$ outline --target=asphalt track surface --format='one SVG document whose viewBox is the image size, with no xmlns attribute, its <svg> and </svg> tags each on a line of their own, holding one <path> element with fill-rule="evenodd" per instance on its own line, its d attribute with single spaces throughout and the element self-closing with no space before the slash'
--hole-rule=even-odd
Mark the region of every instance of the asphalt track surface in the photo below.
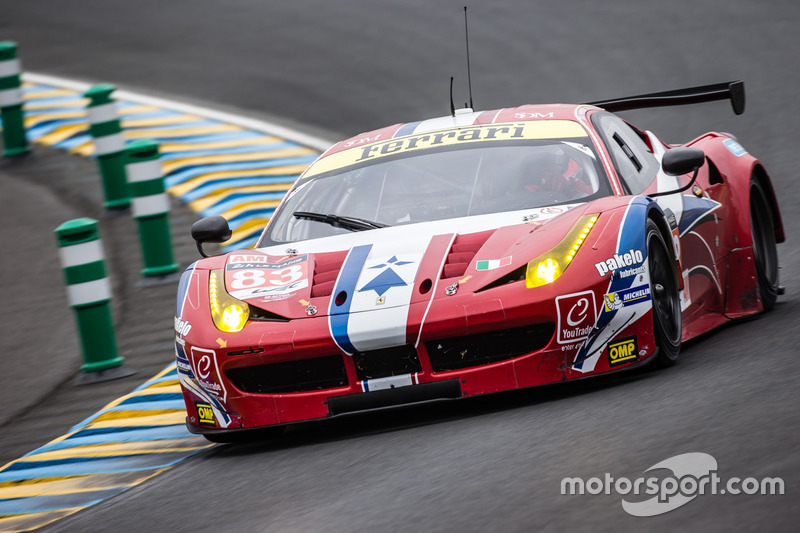
<svg viewBox="0 0 800 533">
<path fill-rule="evenodd" d="M 767 166 L 779 197 L 788 241 L 779 248 L 785 294 L 771 314 L 722 329 L 684 347 L 681 363 L 668 370 L 365 415 L 294 427 L 278 442 L 240 446 L 216 446 L 143 485 L 46 528 L 53 531 L 151 530 L 156 531 L 351 531 L 620 530 L 795 530 L 800 516 L 800 410 L 797 405 L 800 256 L 794 242 L 800 231 L 800 200 L 795 176 L 800 5 L 793 1 L 529 2 L 489 1 L 470 8 L 470 46 L 475 107 L 481 109 L 550 101 L 588 101 L 737 79 L 747 82 L 748 110 L 737 118 L 726 103 L 624 113 L 624 117 L 672 142 L 682 142 L 709 130 L 729 131 Z M 296 1 L 287 3 L 194 1 L 110 3 L 99 0 L 71 3 L 45 0 L 4 5 L 0 36 L 19 42 L 26 70 L 97 81 L 236 110 L 258 117 L 276 117 L 339 137 L 383 126 L 447 113 L 449 76 L 456 76 L 456 102 L 467 100 L 461 2 Z M 639 477 L 658 461 L 686 452 L 704 452 L 717 458 L 720 477 L 782 477 L 785 496 L 703 495 L 674 511 L 652 518 L 632 518 L 621 509 L 620 495 L 561 496 L 560 483 L 564 477 Z"/>
</svg>

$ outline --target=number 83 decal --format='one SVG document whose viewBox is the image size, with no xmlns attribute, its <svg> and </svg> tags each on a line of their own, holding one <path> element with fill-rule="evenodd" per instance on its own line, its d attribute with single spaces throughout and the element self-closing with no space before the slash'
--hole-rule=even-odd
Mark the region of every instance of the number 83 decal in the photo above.
<svg viewBox="0 0 800 533">
<path fill-rule="evenodd" d="M 261 287 L 265 285 L 270 286 L 287 286 L 305 278 L 305 263 L 301 263 L 284 268 L 275 270 L 250 269 L 242 270 L 237 270 L 232 273 L 229 285 L 232 289 L 249 289 Z"/>
</svg>

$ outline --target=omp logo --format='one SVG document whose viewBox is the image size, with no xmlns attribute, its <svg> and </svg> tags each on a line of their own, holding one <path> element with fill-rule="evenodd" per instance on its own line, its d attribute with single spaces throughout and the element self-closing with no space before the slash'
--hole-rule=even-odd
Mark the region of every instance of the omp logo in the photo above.
<svg viewBox="0 0 800 533">
<path fill-rule="evenodd" d="M 609 366 L 615 366 L 639 359 L 638 358 L 638 349 L 636 337 L 632 336 L 621 340 L 608 345 L 608 352 Z"/>
<path fill-rule="evenodd" d="M 594 265 L 601 276 L 603 276 L 608 273 L 619 269 L 643 262 L 643 254 L 641 250 L 634 250 L 632 249 L 628 252 L 621 254 L 614 254 L 614 256 Z"/>
<path fill-rule="evenodd" d="M 587 338 L 597 318 L 597 310 L 594 291 L 586 291 L 581 293 L 560 296 L 555 299 L 558 317 L 557 343 L 562 344 L 570 344 Z"/>
<path fill-rule="evenodd" d="M 212 426 L 216 425 L 213 410 L 210 404 L 199 402 L 195 402 L 197 413 L 198 421 L 200 425 L 208 425 Z"/>
</svg>

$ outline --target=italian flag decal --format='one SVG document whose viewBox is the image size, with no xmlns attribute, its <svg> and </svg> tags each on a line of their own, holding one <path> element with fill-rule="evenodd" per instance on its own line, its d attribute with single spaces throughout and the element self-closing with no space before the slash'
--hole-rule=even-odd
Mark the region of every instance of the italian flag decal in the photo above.
<svg viewBox="0 0 800 533">
<path fill-rule="evenodd" d="M 502 267 L 510 265 L 512 262 L 512 257 L 508 256 L 501 259 L 495 260 L 480 260 L 476 262 L 476 270 L 479 271 L 493 270 Z"/>
</svg>

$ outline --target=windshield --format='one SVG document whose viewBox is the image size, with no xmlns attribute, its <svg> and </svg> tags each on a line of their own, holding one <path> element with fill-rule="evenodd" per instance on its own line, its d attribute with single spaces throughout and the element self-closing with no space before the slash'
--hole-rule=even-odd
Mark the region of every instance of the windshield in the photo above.
<svg viewBox="0 0 800 533">
<path fill-rule="evenodd" d="M 305 177 L 299 180 L 273 218 L 257 247 L 293 242 L 380 227 L 410 224 L 585 201 L 610 194 L 608 183 L 593 147 L 588 138 L 508 141 L 433 148 L 408 152 Z"/>
</svg>

